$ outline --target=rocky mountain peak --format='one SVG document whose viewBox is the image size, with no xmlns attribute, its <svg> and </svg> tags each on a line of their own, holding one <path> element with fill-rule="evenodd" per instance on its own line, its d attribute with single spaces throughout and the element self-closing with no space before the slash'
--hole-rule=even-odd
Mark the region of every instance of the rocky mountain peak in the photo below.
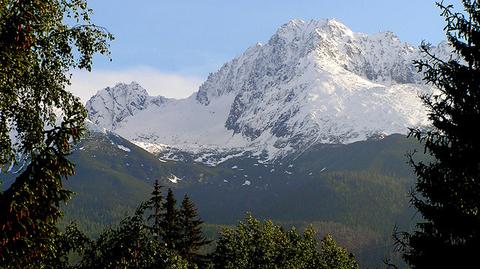
<svg viewBox="0 0 480 269">
<path fill-rule="evenodd" d="M 180 100 L 169 100 L 162 97 L 150 97 L 136 84 L 122 84 L 101 91 L 87 103 L 90 119 L 103 127 L 115 131 L 148 150 L 155 152 L 174 150 L 193 152 L 198 156 L 197 161 L 206 162 L 203 156 L 221 156 L 224 160 L 229 153 L 249 152 L 270 158 L 301 152 L 313 145 L 321 143 L 350 143 L 395 133 L 406 133 L 409 127 L 428 124 L 426 113 L 418 94 L 433 90 L 424 85 L 412 62 L 423 57 L 419 49 L 401 41 L 394 33 L 386 32 L 371 35 L 356 33 L 336 19 L 307 21 L 293 20 L 285 24 L 263 45 L 257 44 L 249 48 L 241 55 L 224 64 L 218 71 L 211 74 L 192 97 Z"/>
<path fill-rule="evenodd" d="M 86 106 L 88 113 L 88 118 L 94 123 L 103 128 L 110 130 L 116 129 L 119 124 L 121 124 L 122 120 L 130 116 L 134 115 L 139 111 L 145 110 L 147 108 L 151 105 L 161 106 L 169 100 L 161 96 L 157 97 L 151 97 L 146 90 L 136 82 L 132 82 L 129 84 L 123 83 L 119 83 L 112 87 L 107 87 L 99 91 L 87 101 Z"/>
<path fill-rule="evenodd" d="M 421 78 L 413 65 L 413 60 L 421 57 L 420 52 L 417 48 L 402 42 L 393 32 L 384 32 L 372 35 L 361 33 L 356 33 L 339 21 L 334 19 L 312 20 L 307 22 L 300 20 L 293 20 L 281 26 L 265 45 L 252 46 L 243 54 L 222 66 L 220 70 L 210 75 L 206 82 L 201 86 L 197 94 L 197 100 L 207 106 L 213 98 L 233 92 L 240 93 L 244 91 L 249 91 L 262 85 L 252 82 L 261 75 L 263 80 L 287 81 L 305 71 L 305 67 L 299 64 L 303 63 L 315 66 L 317 70 L 325 69 L 340 68 L 373 82 L 385 85 L 413 83 L 421 83 Z"/>
</svg>

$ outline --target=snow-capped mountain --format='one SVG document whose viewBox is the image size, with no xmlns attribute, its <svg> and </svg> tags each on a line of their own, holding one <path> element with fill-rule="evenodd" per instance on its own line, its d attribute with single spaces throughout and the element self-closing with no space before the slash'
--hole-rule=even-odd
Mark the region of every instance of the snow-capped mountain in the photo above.
<svg viewBox="0 0 480 269">
<path fill-rule="evenodd" d="M 181 151 L 193 153 L 197 157 L 196 161 L 217 163 L 245 152 L 271 159 L 294 152 L 298 153 L 317 143 L 349 143 L 393 133 L 406 133 L 409 127 L 428 124 L 426 114 L 418 95 L 432 90 L 423 84 L 411 61 L 422 57 L 419 49 L 401 41 L 391 31 L 370 35 L 354 32 L 336 20 L 305 21 L 293 20 L 279 28 L 265 45 L 256 44 L 209 76 L 196 93 L 188 98 L 180 100 L 152 97 L 138 84 L 120 84 L 100 91 L 88 101 L 89 119 L 103 128 L 114 131 L 150 151 L 174 158 L 174 153 Z M 434 50 L 442 55 L 449 52 L 447 44 L 443 42 Z"/>
<path fill-rule="evenodd" d="M 134 115 L 139 111 L 144 110 L 151 106 L 161 106 L 170 100 L 162 96 L 154 97 L 149 96 L 146 90 L 137 83 L 134 82 L 128 85 L 121 83 L 112 88 L 108 87 L 100 91 L 85 104 L 89 114 L 89 119 L 101 127 L 103 127 L 109 130 L 114 130 L 121 121 L 130 116 Z"/>
</svg>

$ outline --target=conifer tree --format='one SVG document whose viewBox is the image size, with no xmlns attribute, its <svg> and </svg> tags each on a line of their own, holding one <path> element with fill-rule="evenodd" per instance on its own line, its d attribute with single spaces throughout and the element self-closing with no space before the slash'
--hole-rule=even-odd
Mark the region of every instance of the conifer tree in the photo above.
<svg viewBox="0 0 480 269">
<path fill-rule="evenodd" d="M 198 216 L 197 210 L 195 206 L 188 196 L 189 195 L 185 195 L 183 200 L 181 206 L 179 213 L 179 219 L 181 230 L 180 255 L 188 261 L 192 263 L 200 264 L 204 260 L 205 256 L 198 253 L 198 249 L 210 243 L 211 241 L 207 240 L 203 234 L 201 226 L 203 222 Z"/>
<path fill-rule="evenodd" d="M 148 217 L 148 221 L 153 222 L 150 228 L 151 228 L 153 234 L 158 242 L 161 237 L 161 232 L 162 214 L 164 205 L 163 204 L 163 197 L 161 191 L 162 187 L 157 179 L 154 184 L 154 189 L 151 194 L 151 197 L 147 203 L 147 204 L 151 211 L 151 213 Z"/>
<path fill-rule="evenodd" d="M 180 239 L 180 234 L 179 215 L 178 211 L 176 207 L 176 200 L 173 193 L 171 189 L 169 189 L 167 195 L 166 200 L 164 206 L 164 212 L 162 215 L 161 227 L 162 231 L 162 238 L 165 245 L 168 249 L 175 250 L 179 250 L 180 244 L 181 246 Z"/>
<path fill-rule="evenodd" d="M 116 269 L 120 268 L 131 269 L 147 269 L 188 268 L 188 264 L 186 260 L 179 256 L 175 251 L 168 249 L 157 240 L 152 240 L 152 236 L 151 229 L 148 228 L 145 217 L 145 210 L 148 209 L 148 205 L 142 204 L 138 208 L 133 216 L 129 216 L 122 220 L 120 224 L 109 228 L 102 232 L 98 239 L 89 243 L 82 256 L 80 264 L 74 268 L 85 269 Z"/>
<path fill-rule="evenodd" d="M 442 2 L 437 4 L 446 22 L 445 30 L 449 42 L 458 56 L 445 60 L 433 55 L 428 45 L 423 44 L 422 48 L 428 59 L 415 62 L 420 72 L 424 72 L 424 80 L 439 89 L 439 93 L 423 96 L 423 100 L 428 109 L 432 127 L 426 130 L 413 129 L 410 135 L 425 143 L 425 151 L 433 156 L 434 160 L 429 163 L 411 161 L 418 178 L 415 188 L 417 193 L 413 195 L 412 203 L 423 216 L 423 220 L 417 224 L 417 229 L 411 234 L 406 233 L 401 243 L 404 248 L 404 258 L 412 268 L 466 268 L 479 267 L 478 256 L 480 248 L 480 132 L 478 126 L 480 126 L 480 2 L 476 0 L 463 0 L 464 13 L 455 12 L 452 5 L 446 5 Z"/>
</svg>

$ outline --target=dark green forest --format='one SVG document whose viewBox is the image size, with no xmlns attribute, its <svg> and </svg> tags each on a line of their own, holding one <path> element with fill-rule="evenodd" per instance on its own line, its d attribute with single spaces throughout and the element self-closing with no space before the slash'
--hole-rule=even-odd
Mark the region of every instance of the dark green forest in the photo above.
<svg viewBox="0 0 480 269">
<path fill-rule="evenodd" d="M 171 188 L 178 197 L 188 194 L 199 208 L 199 213 L 206 222 L 203 228 L 209 239 L 215 239 L 223 226 L 233 226 L 249 212 L 261 219 L 269 219 L 286 228 L 294 226 L 302 231 L 312 224 L 318 233 L 318 240 L 331 233 L 339 243 L 352 251 L 361 265 L 374 266 L 381 264 L 385 257 L 397 258 L 393 251 L 393 240 L 391 236 L 395 225 L 403 229 L 412 230 L 415 212 L 408 204 L 408 193 L 414 182 L 413 172 L 406 161 L 406 151 L 421 150 L 421 145 L 401 135 L 393 135 L 377 141 L 368 141 L 345 145 L 314 147 L 295 160 L 284 160 L 282 164 L 259 164 L 255 158 L 237 158 L 215 167 L 183 162 L 161 162 L 148 153 L 125 140 L 113 135 L 92 134 L 77 145 L 83 149 L 73 152 L 72 159 L 77 165 L 77 174 L 66 182 L 66 186 L 75 192 L 74 199 L 70 200 L 65 208 L 65 216 L 62 221 L 63 227 L 74 220 L 88 236 L 96 237 L 105 226 L 117 223 L 129 213 L 133 212 L 138 204 L 149 195 L 154 178 L 159 178 L 162 185 Z M 260 185 L 242 186 L 245 174 L 262 177 Z M 173 173 L 184 180 L 173 184 L 167 179 Z M 124 145 L 132 150 L 128 153 L 117 148 L 117 144 Z M 293 174 L 284 174 L 287 169 Z M 106 198 L 102 193 L 110 193 Z M 321 170 L 328 166 L 328 171 Z"/>
</svg>

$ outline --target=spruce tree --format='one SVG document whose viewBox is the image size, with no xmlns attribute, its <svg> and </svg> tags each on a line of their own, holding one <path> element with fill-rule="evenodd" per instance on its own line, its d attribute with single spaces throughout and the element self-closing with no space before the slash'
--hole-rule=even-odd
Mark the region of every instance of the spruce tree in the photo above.
<svg viewBox="0 0 480 269">
<path fill-rule="evenodd" d="M 434 158 L 432 162 L 417 162 L 411 161 L 418 179 L 415 187 L 416 191 L 411 202 L 423 216 L 423 220 L 417 224 L 416 232 L 406 233 L 403 243 L 405 260 L 413 268 L 469 268 L 480 266 L 477 256 L 480 250 L 480 130 L 480 61 L 480 1 L 463 0 L 464 13 L 455 12 L 452 5 L 437 3 L 446 22 L 445 30 L 449 42 L 458 56 L 447 60 L 441 59 L 432 54 L 428 45 L 423 44 L 422 48 L 428 59 L 415 62 L 420 72 L 424 72 L 424 80 L 439 89 L 439 93 L 423 96 L 423 100 L 428 109 L 432 127 L 428 129 L 415 129 L 410 132 L 412 136 L 424 143 L 426 152 Z"/>
<path fill-rule="evenodd" d="M 173 193 L 171 189 L 169 189 L 167 194 L 166 201 L 164 204 L 164 212 L 162 215 L 161 227 L 162 229 L 162 238 L 165 245 L 167 249 L 174 250 L 179 250 L 180 246 L 180 236 L 179 215 L 178 211 L 176 207 L 176 200 Z"/>
<path fill-rule="evenodd" d="M 147 203 L 147 205 L 151 211 L 151 213 L 148 217 L 148 221 L 153 222 L 150 227 L 155 238 L 160 242 L 161 234 L 162 230 L 161 229 L 162 218 L 163 208 L 164 207 L 163 202 L 163 197 L 161 191 L 162 187 L 157 179 L 154 184 L 154 189 L 151 194 L 151 197 Z"/>
<path fill-rule="evenodd" d="M 192 202 L 186 194 L 183 199 L 179 213 L 179 218 L 181 230 L 180 251 L 180 255 L 184 258 L 189 262 L 193 263 L 200 264 L 205 260 L 205 256 L 198 253 L 198 250 L 202 247 L 210 243 L 212 241 L 207 240 L 203 234 L 201 226 L 203 222 L 198 216 L 197 210 Z"/>
</svg>

